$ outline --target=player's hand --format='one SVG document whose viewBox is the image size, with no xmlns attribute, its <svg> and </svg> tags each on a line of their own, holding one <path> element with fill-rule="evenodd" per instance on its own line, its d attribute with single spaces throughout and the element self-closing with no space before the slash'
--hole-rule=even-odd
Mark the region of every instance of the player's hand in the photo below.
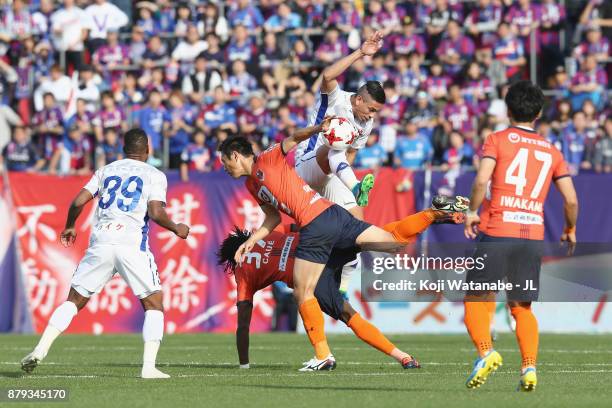
<svg viewBox="0 0 612 408">
<path fill-rule="evenodd" d="M 325 116 L 325 117 L 319 126 L 320 130 L 320 132 L 327 132 L 330 126 L 331 120 L 335 118 L 335 116 Z"/>
<path fill-rule="evenodd" d="M 69 247 L 73 245 L 76 239 L 76 229 L 74 228 L 66 228 L 61 232 L 60 237 L 60 241 L 65 247 Z"/>
<path fill-rule="evenodd" d="M 176 229 L 175 234 L 179 237 L 183 239 L 185 239 L 188 237 L 190 229 L 190 227 L 184 224 L 180 223 L 178 223 Z"/>
<path fill-rule="evenodd" d="M 465 223 L 464 234 L 466 238 L 471 239 L 475 239 L 477 236 L 477 227 L 480 222 L 480 217 L 476 214 L 466 214 L 465 219 Z"/>
<path fill-rule="evenodd" d="M 560 242 L 562 243 L 567 241 L 568 247 L 567 255 L 569 256 L 573 255 L 573 254 L 575 250 L 577 240 L 576 239 L 576 233 L 577 232 L 574 231 L 570 232 L 565 232 L 561 235 Z"/>
<path fill-rule="evenodd" d="M 234 258 L 237 264 L 240 265 L 242 264 L 247 253 L 251 252 L 251 251 L 255 243 L 249 239 L 249 240 L 245 241 L 238 249 L 235 254 Z"/>
<path fill-rule="evenodd" d="M 361 52 L 365 55 L 371 56 L 378 52 L 382 46 L 382 40 L 384 36 L 381 31 L 376 31 L 371 37 L 362 44 L 360 48 Z"/>
</svg>

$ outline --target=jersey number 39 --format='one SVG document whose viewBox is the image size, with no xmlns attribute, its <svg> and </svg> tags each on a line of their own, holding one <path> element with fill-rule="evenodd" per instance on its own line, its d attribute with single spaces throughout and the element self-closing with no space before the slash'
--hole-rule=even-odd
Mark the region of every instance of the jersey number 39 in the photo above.
<svg viewBox="0 0 612 408">
<path fill-rule="evenodd" d="M 102 209 L 108 209 L 116 200 L 117 206 L 121 211 L 128 212 L 132 211 L 138 204 L 142 193 L 143 181 L 139 176 L 131 176 L 124 181 L 118 176 L 109 176 L 104 180 L 103 189 L 103 195 L 99 202 L 98 206 Z M 117 197 L 119 188 L 121 196 L 118 200 Z M 106 201 L 105 199 L 107 195 L 108 199 Z"/>
</svg>

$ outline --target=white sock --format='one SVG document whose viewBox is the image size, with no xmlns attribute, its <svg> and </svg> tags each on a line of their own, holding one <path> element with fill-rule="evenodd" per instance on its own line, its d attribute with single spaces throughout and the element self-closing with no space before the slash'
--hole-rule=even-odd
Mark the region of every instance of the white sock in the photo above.
<svg viewBox="0 0 612 408">
<path fill-rule="evenodd" d="M 36 349 L 41 352 L 46 356 L 52 344 L 59 335 L 68 328 L 74 316 L 79 312 L 74 302 L 66 301 L 56 308 L 51 317 L 47 326 L 40 339 Z"/>
<path fill-rule="evenodd" d="M 163 337 L 164 323 L 164 316 L 162 311 L 154 310 L 147 310 L 145 313 L 145 317 L 143 327 L 144 353 L 143 354 L 143 368 L 151 368 L 155 367 L 157 353 L 159 349 L 161 341 Z"/>
<path fill-rule="evenodd" d="M 346 151 L 340 150 L 329 150 L 328 154 L 328 158 L 331 171 L 351 190 L 360 182 L 355 175 L 354 171 L 348 163 L 346 156 Z"/>
<path fill-rule="evenodd" d="M 358 253 L 356 259 L 344 265 L 342 270 L 340 286 L 340 291 L 347 293 L 350 282 L 352 275 L 357 271 L 361 269 L 361 257 Z"/>
</svg>

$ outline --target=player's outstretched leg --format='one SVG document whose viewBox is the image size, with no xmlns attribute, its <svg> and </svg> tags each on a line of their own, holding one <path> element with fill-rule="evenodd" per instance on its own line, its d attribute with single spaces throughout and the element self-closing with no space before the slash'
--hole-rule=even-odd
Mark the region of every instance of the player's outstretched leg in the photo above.
<svg viewBox="0 0 612 408">
<path fill-rule="evenodd" d="M 529 302 L 509 302 L 511 312 L 516 321 L 516 335 L 521 353 L 522 360 L 520 382 L 519 380 L 518 390 L 527 392 L 535 390 L 537 384 L 536 365 L 539 338 L 537 321 L 533 313 Z"/>
<path fill-rule="evenodd" d="M 55 309 L 35 349 L 21 360 L 21 369 L 30 374 L 46 356 L 49 351 L 51 346 L 55 340 L 61 333 L 67 329 L 75 315 L 83 308 L 89 299 L 81 295 L 73 288 L 71 287 L 67 300 Z"/>
<path fill-rule="evenodd" d="M 156 368 L 156 359 L 160 344 L 163 337 L 164 325 L 164 315 L 162 309 L 163 296 L 161 291 L 152 294 L 140 300 L 145 310 L 145 317 L 143 327 L 144 353 L 143 354 L 143 364 L 141 372 L 141 378 L 148 379 L 161 379 L 170 378 L 170 376 L 162 372 Z"/>
</svg>

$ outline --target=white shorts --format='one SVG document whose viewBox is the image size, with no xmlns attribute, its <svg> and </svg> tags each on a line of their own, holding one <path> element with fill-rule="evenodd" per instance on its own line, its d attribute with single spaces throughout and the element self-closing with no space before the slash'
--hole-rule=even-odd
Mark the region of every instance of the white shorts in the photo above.
<svg viewBox="0 0 612 408">
<path fill-rule="evenodd" d="M 157 291 L 161 291 L 161 284 L 156 264 L 150 251 L 142 251 L 136 246 L 96 244 L 88 248 L 86 253 L 78 265 L 71 282 L 71 286 L 83 296 L 87 297 L 100 292 L 108 281 L 117 273 L 124 279 L 136 296 L 142 299 Z"/>
<path fill-rule="evenodd" d="M 348 210 L 357 205 L 355 197 L 348 187 L 334 174 L 328 175 L 323 172 L 317 162 L 316 157 L 316 151 L 312 151 L 305 154 L 296 161 L 295 169 L 299 176 L 310 186 L 325 198 L 339 205 Z"/>
</svg>

